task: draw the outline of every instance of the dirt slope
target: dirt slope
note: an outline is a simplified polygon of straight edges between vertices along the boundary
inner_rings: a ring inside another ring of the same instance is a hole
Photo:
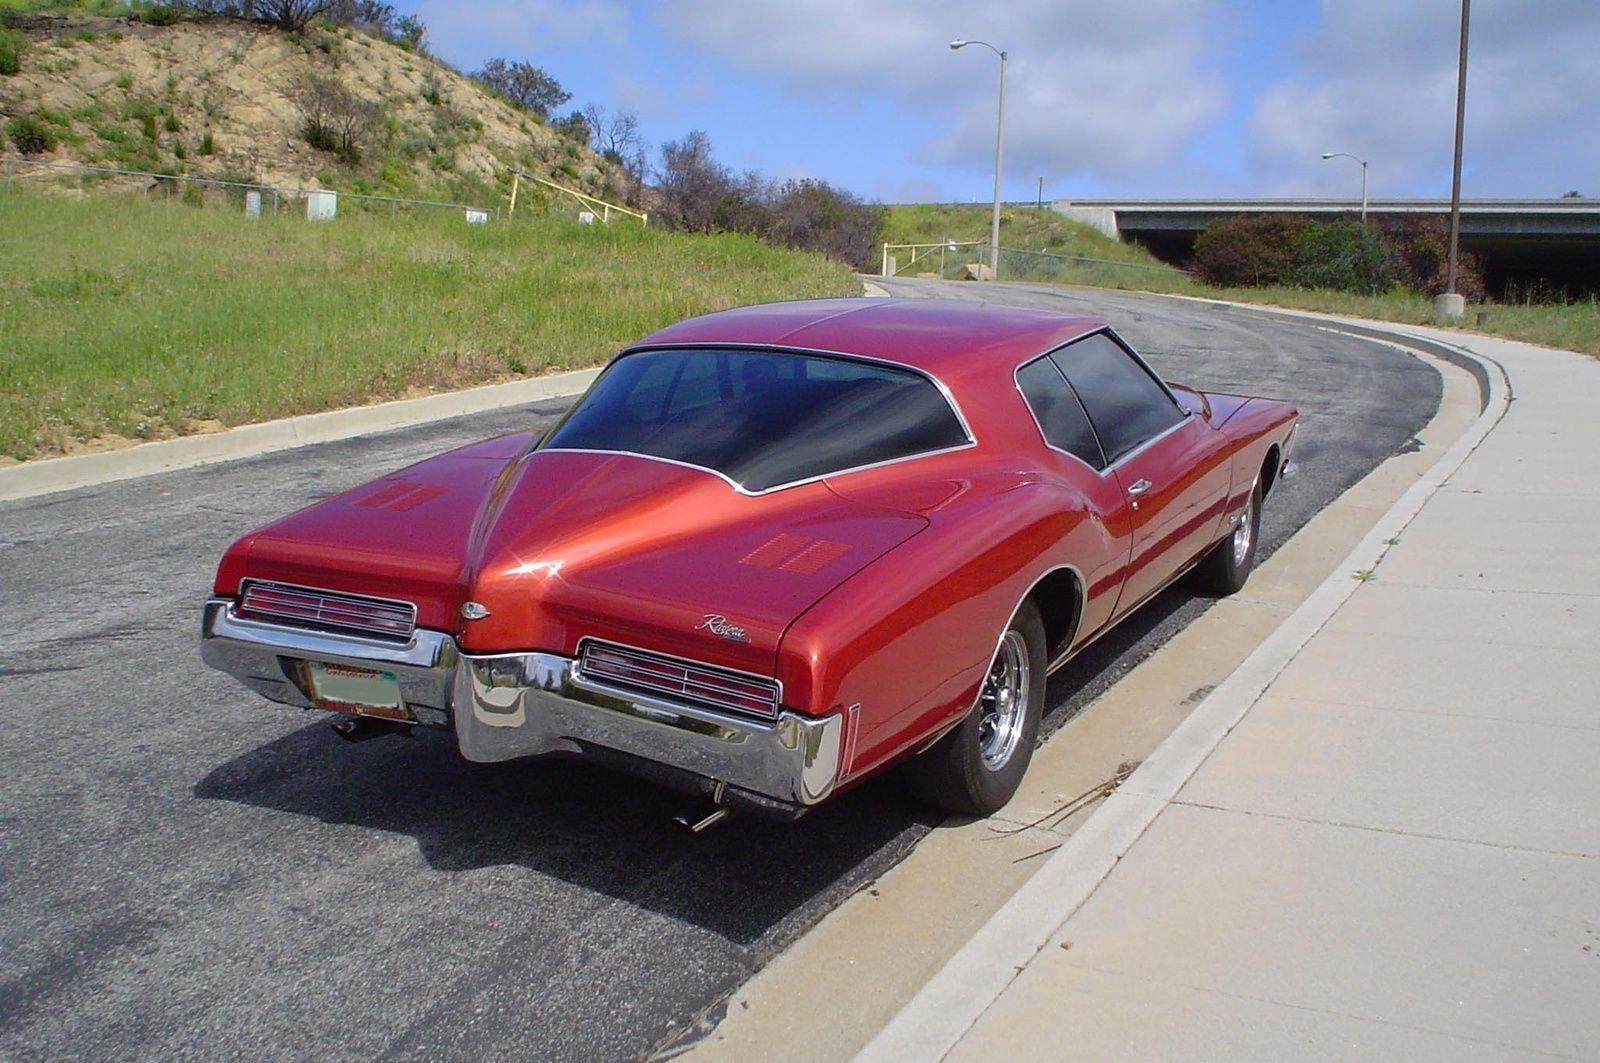
[[[588,149],[431,59],[358,31],[309,29],[297,36],[234,19],[214,19],[160,27],[125,19],[37,17],[19,23],[30,43],[17,74],[0,78],[0,112],[7,118],[31,114],[47,123],[58,144],[38,157],[140,170],[238,178],[287,187],[336,187],[358,191],[483,199],[503,186],[512,167],[604,194],[610,181],[606,164]],[[308,145],[300,132],[304,121],[294,101],[296,85],[313,76],[329,76],[382,110],[354,163]],[[0,151],[17,153],[8,140]]]

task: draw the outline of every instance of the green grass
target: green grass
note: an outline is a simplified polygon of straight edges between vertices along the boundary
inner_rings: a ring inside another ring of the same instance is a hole
[[[14,190],[0,193],[0,226],[7,252],[0,260],[0,456],[44,456],[103,433],[145,438],[192,430],[202,420],[236,424],[375,401],[422,388],[460,388],[524,374],[596,364],[627,342],[674,320],[719,308],[781,298],[858,293],[849,270],[818,257],[779,250],[736,235],[691,238],[633,226],[583,226],[555,217],[469,227],[453,212],[431,216],[360,215],[316,225],[294,216],[247,222],[239,212],[113,195],[74,199]]]
[[[1001,261],[1001,279],[1163,291],[1184,291],[1194,286],[1185,275],[1156,259],[1141,247],[1111,239],[1089,226],[1049,209],[1006,207],[1001,212],[1000,245],[1008,252]],[[958,243],[989,240],[992,209],[984,205],[913,204],[889,206],[883,240],[892,244],[927,244],[950,240]],[[898,256],[901,276],[940,271],[940,257],[937,250],[908,266],[910,251],[890,251]],[[944,255],[945,275],[953,277],[962,264],[979,259],[982,249],[962,248]]]
[[[1295,288],[1212,288],[1176,270],[1137,268],[1163,265],[1137,245],[1124,244],[1048,209],[1041,213],[1027,208],[1006,208],[1002,210],[1001,244],[1008,252],[1002,257],[1001,279],[1150,291],[1255,303],[1412,324],[1433,324],[1431,298],[1403,292],[1374,296]],[[1469,305],[1461,324],[1466,329],[1600,356],[1600,306],[1593,300],[1566,304],[1492,303]],[[986,206],[917,204],[889,207],[885,240],[891,243],[931,243],[947,238],[957,241],[988,240],[990,208]],[[1104,260],[1087,263],[1008,253],[1013,247]],[[975,260],[979,253],[962,248],[962,254],[947,254],[947,276],[953,276],[960,263]],[[904,277],[939,268],[937,252],[901,272]],[[1485,315],[1483,325],[1476,324],[1479,312]],[[902,266],[909,255],[899,251]]]
[[[1600,358],[1600,304],[1587,300],[1567,303],[1495,303],[1469,304],[1458,327],[1465,332],[1479,332],[1579,352]],[[1217,289],[1195,284],[1193,293],[1202,296],[1408,324],[1434,324],[1431,298],[1404,292],[1367,296],[1329,291],[1291,288]],[[1477,324],[1478,313],[1485,315],[1482,325]]]
[[[0,17],[9,14],[48,14],[114,16],[124,15],[151,7],[150,3],[137,0],[0,0]]]

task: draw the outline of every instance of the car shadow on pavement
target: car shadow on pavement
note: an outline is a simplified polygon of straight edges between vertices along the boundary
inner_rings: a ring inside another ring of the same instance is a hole
[[[748,816],[736,816],[698,835],[672,823],[673,816],[702,808],[681,794],[588,764],[553,757],[487,765],[466,762],[448,732],[418,730],[413,738],[388,737],[353,745],[335,736],[325,718],[214,768],[192,788],[197,798],[232,802],[414,837],[430,869],[453,872],[512,865],[696,925],[756,951],[792,936],[863,883],[889,868],[942,817],[912,801],[895,776],[875,781],[831,800],[791,825]]]
[[[791,824],[738,815],[697,836],[671,822],[674,816],[703,808],[679,793],[589,764],[553,757],[494,764],[463,761],[449,732],[418,729],[410,738],[387,737],[352,745],[333,733],[330,719],[308,715],[314,722],[212,769],[192,789],[197,798],[232,802],[413,837],[430,869],[449,872],[515,866],[700,927],[758,953],[781,946],[862,885],[885,872],[945,817],[911,798],[895,772],[838,796]],[[1052,734],[1209,603],[1181,590],[1169,590],[1151,601],[1052,678],[1041,735]]]

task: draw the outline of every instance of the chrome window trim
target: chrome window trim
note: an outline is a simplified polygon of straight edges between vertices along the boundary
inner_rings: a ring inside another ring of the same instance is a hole
[[[958,446],[924,452],[848,468],[777,485],[758,491],[751,491],[719,471],[708,467],[673,459],[630,451],[583,448],[553,448],[550,453],[590,454],[632,458],[663,463],[710,474],[726,483],[742,496],[754,498],[851,474],[876,469],[909,461],[919,460],[976,448],[976,443],[969,442]]]
[[[1140,354],[1108,324],[1098,331],[1105,333],[1127,353],[1150,377],[1167,396],[1176,408],[1185,413],[1192,413],[1178,399],[1166,382],[1143,358]],[[1075,343],[1088,337],[1081,336],[1070,342]],[[1057,349],[1063,349],[1072,343],[1068,343]]]
[[[748,497],[757,497],[843,475],[975,448],[978,440],[959,403],[944,382],[925,369],[895,360],[822,349],[763,343],[684,343],[645,344],[628,348],[611,359],[589,387],[591,392],[618,362],[630,355],[655,351],[741,351],[823,357],[872,365],[880,365],[913,373],[931,383],[944,399],[966,438],[965,443],[844,468],[790,481],[753,491],[716,469],[676,459],[632,451],[592,448],[547,448],[559,452],[625,456],[660,462],[710,473]],[[546,450],[543,442],[559,429],[582,402],[581,397],[563,417],[544,432],[524,457]]]
[[[1019,377],[1021,371],[1040,361],[1051,359],[1049,350],[1018,365],[1013,371],[1013,383],[1024,406],[1028,411],[1045,447],[1076,462],[1102,478],[1111,466],[1096,467],[1083,460],[1080,456],[1055,445],[1049,440],[1038,417],[1021,386]],[[1099,449],[1104,457],[1104,448],[1094,427],[1070,383],[1052,361],[1052,367],[1083,412]]]

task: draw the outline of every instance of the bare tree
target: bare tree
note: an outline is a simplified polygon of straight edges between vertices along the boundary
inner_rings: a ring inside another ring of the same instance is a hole
[[[693,130],[681,140],[666,142],[661,149],[661,165],[657,175],[657,190],[661,205],[655,213],[671,228],[700,232],[711,232],[715,225],[717,209],[736,186],[735,179],[727,168],[715,160],[710,139],[703,131]]]
[[[637,203],[642,195],[644,181],[648,170],[648,149],[639,130],[639,119],[635,113],[623,111],[612,114],[598,104],[588,104],[581,113],[589,130],[591,142],[596,152],[621,170],[626,180],[626,195],[630,202]]]
[[[602,106],[590,103],[581,111],[589,130],[595,151],[611,162],[621,164],[638,150],[642,143],[637,115],[631,112],[621,111],[611,114]]]
[[[334,5],[334,0],[255,0],[251,5],[253,18],[289,30],[301,30],[315,19],[330,12]]]
[[[380,116],[380,107],[358,96],[336,79],[318,74],[301,78],[291,92],[291,99],[302,117],[302,136],[314,147],[339,154],[348,162],[353,164],[359,161],[363,144]]]

